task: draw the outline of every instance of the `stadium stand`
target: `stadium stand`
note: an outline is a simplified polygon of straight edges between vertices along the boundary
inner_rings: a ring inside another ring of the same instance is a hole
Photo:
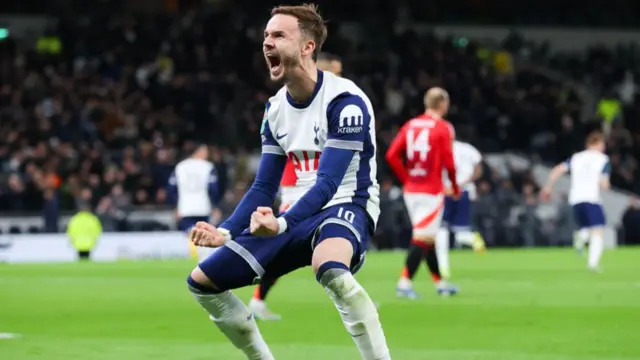
[[[35,40],[10,37],[2,41],[0,96],[0,211],[7,214],[0,223],[3,232],[61,232],[64,215],[88,203],[110,231],[163,229],[174,226],[167,212],[165,185],[175,163],[201,141],[209,144],[226,194],[220,208],[228,215],[255,170],[255,153],[264,102],[275,89],[268,81],[260,53],[262,14],[233,11],[249,3],[240,0],[233,5],[226,2],[168,15],[125,17],[125,2],[113,7],[85,9],[86,16],[64,17]],[[328,4],[325,10],[332,35],[325,49],[343,56],[346,75],[365,89],[376,107],[381,155],[401,123],[422,110],[422,93],[431,86],[445,86],[454,101],[449,117],[461,138],[474,144],[485,153],[515,152],[534,162],[557,163],[582,147],[586,131],[602,127],[607,131],[613,169],[612,180],[615,187],[636,193],[640,191],[637,161],[640,150],[640,129],[633,120],[640,115],[637,66],[640,54],[637,44],[603,45],[565,52],[513,32],[501,41],[475,40],[409,25],[411,14],[426,14],[419,21],[459,22],[471,18],[471,13],[457,13],[456,3],[464,3],[474,17],[500,21],[501,14],[491,9],[512,3],[500,2],[469,7],[469,1],[460,0],[441,5],[415,1],[391,8],[388,2],[379,1],[367,11],[366,22],[352,23],[357,9],[367,6],[357,1],[349,5]],[[497,167],[486,161],[475,218],[489,245],[550,245],[571,243],[573,224],[563,201],[540,205],[537,194],[539,184],[530,168]],[[378,247],[401,247],[407,223],[391,173],[380,156],[384,211],[391,215],[378,227]],[[626,15],[614,18],[617,26],[634,23],[630,2],[608,2],[609,8],[597,1],[586,20],[569,18],[570,22],[589,21],[591,26],[607,26],[613,19],[603,14]],[[521,24],[556,24],[568,10],[558,3],[554,17],[524,7],[508,19]],[[7,2],[10,11],[22,2]],[[38,220],[26,221],[24,216],[35,214]]]

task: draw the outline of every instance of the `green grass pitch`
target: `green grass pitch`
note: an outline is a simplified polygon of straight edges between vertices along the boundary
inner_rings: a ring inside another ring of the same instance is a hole
[[[595,360],[640,359],[640,249],[618,249],[604,254],[602,275],[586,272],[585,259],[568,249],[560,250],[495,250],[479,256],[466,251],[452,251],[453,280],[462,287],[458,297],[438,298],[423,267],[414,282],[424,298],[417,301],[396,299],[394,290],[404,257],[404,253],[372,253],[358,278],[376,302],[380,303],[380,314],[394,360]],[[92,263],[53,265],[0,265],[0,333],[21,334],[17,339],[0,339],[0,360],[194,360],[198,359],[239,360],[244,359],[219,333],[187,291],[184,278],[194,265],[191,261]],[[303,269],[281,280],[274,289],[269,300],[273,310],[283,315],[283,321],[259,324],[277,360],[355,360],[359,357],[333,306],[308,269]],[[245,289],[236,293],[247,301],[252,290]]]

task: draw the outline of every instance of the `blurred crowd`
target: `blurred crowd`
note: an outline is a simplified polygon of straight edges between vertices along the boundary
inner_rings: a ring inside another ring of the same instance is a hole
[[[545,44],[528,43],[525,39],[513,36],[506,47],[513,53],[518,55],[522,54],[539,65],[562,74],[565,83],[574,84],[578,83],[587,86],[589,90],[585,98],[592,97],[594,112],[580,114],[578,111],[564,111],[560,121],[554,120],[543,128],[533,132],[532,142],[528,144],[531,152],[536,154],[546,161],[557,162],[567,158],[575,149],[580,147],[585,133],[596,128],[603,130],[607,136],[607,151],[612,161],[613,169],[611,180],[614,187],[635,193],[640,193],[640,174],[637,160],[640,156],[640,124],[637,120],[640,116],[640,46],[636,44],[617,44],[613,46],[598,45],[579,51],[563,51],[551,52]],[[555,96],[559,100],[572,95],[561,93]],[[579,104],[574,104],[573,110],[581,110]],[[549,147],[554,143],[559,145],[555,147]],[[583,121],[575,121],[582,117]]]
[[[166,207],[166,184],[175,163],[186,156],[199,141],[210,144],[212,160],[217,165],[224,196],[220,207],[224,215],[230,213],[255,172],[260,123],[266,100],[277,89],[269,82],[261,52],[262,28],[269,11],[240,12],[235,6],[220,6],[172,14],[148,16],[114,15],[106,9],[86,16],[62,17],[57,27],[50,29],[34,44],[6,39],[0,42],[0,162],[0,212],[45,214],[45,231],[58,231],[56,220],[61,212],[87,208],[106,218],[121,222],[132,209]],[[370,11],[361,24],[368,37],[341,36],[338,20],[328,22],[330,36],[324,50],[340,55],[344,62],[344,76],[352,79],[368,93],[376,109],[380,164],[379,177],[383,190],[383,210],[396,215],[382,218],[379,234],[399,234],[407,229],[392,222],[402,216],[397,184],[381,158],[399,126],[410,117],[423,111],[422,95],[430,86],[443,86],[450,92],[453,106],[448,117],[462,140],[469,141],[484,152],[515,151],[549,163],[560,161],[583,147],[584,134],[599,127],[607,131],[613,165],[612,183],[619,188],[640,193],[639,168],[635,160],[640,151],[640,129],[634,121],[640,111],[638,84],[639,51],[636,47],[596,48],[579,53],[553,53],[543,44],[533,44],[514,35],[498,47],[409,30],[394,31],[396,23],[409,22],[412,12],[405,6],[392,11]],[[492,243],[531,245],[551,233],[555,243],[570,242],[572,226],[570,214],[560,208],[552,220],[539,217],[538,185],[529,171],[501,173],[486,166],[479,184],[479,197],[475,219]],[[574,84],[578,82],[589,84],[599,101],[592,114],[585,114],[584,100]],[[517,59],[523,58],[563,74],[564,78],[549,76],[534,67],[516,67]],[[324,12],[329,19],[350,19],[353,9],[328,7]]]

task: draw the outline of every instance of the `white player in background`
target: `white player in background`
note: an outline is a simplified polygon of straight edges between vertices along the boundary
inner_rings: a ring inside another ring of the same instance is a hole
[[[472,231],[471,207],[476,195],[475,181],[482,175],[482,157],[479,151],[471,144],[455,140],[453,146],[453,152],[456,169],[456,180],[459,187],[462,191],[460,198],[456,200],[450,196],[446,196],[442,226],[437,235],[435,243],[438,260],[442,277],[447,279],[451,276],[449,256],[449,245],[450,231],[454,232],[454,237],[457,245],[471,246],[475,251],[481,251],[485,249],[485,245],[481,236],[476,236]],[[451,183],[446,178],[445,185],[450,189]]]
[[[570,159],[555,166],[549,175],[548,181],[541,192],[542,200],[549,200],[553,186],[558,179],[568,171],[571,175],[571,182],[569,194],[569,202],[573,208],[575,220],[579,228],[576,247],[580,248],[589,243],[588,266],[591,271],[599,271],[599,263],[604,249],[603,230],[606,223],[604,212],[601,202],[600,189],[610,189],[609,177],[611,166],[608,156],[604,154],[605,150],[605,138],[601,132],[593,132],[586,139],[586,149],[573,155]]]
[[[207,145],[198,145],[190,157],[178,163],[169,180],[168,189],[169,198],[176,207],[177,230],[183,231],[187,236],[194,225],[200,221],[209,221],[213,215],[213,208],[218,192],[218,181],[215,166],[208,160],[209,152]],[[202,260],[208,256],[214,249],[197,247],[189,241],[192,257]]]

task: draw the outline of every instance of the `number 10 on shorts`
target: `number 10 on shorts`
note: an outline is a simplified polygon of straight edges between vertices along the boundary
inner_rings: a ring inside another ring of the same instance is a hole
[[[355,213],[349,210],[343,210],[345,209],[341,207],[338,211],[338,217],[343,219],[352,224],[354,223],[355,217]]]

